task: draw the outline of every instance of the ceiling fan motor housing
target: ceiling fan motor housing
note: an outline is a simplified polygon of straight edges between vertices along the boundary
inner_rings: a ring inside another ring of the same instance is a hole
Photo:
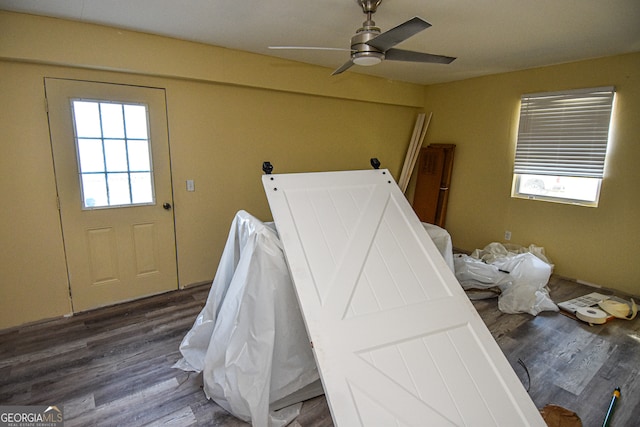
[[[378,36],[380,33],[380,28],[373,26],[376,24],[372,21],[367,21],[363,27],[352,37],[351,42],[352,55],[351,56],[353,62],[358,65],[369,66],[379,64],[385,57],[384,52],[374,47],[367,44],[367,42]]]

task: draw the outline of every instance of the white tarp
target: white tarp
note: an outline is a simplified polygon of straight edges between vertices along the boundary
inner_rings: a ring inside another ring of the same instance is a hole
[[[441,254],[447,265],[452,272],[455,272],[452,241],[450,234],[444,229],[436,225],[426,223],[422,223],[429,236]]]
[[[306,386],[317,385],[316,390],[292,400],[292,404],[323,393],[318,374],[278,236],[275,231],[244,211],[239,211],[235,218],[206,304],[179,347],[183,357],[174,367],[203,373],[204,391],[208,397],[236,416],[257,426],[285,425],[299,413],[300,406],[276,412],[270,410],[270,405],[293,394]]]
[[[234,415],[257,426],[268,426],[284,425],[299,413],[299,405],[277,412],[272,410],[322,394],[322,388],[279,238],[272,223],[263,223],[243,210],[234,218],[223,254],[206,304],[182,342],[180,349],[183,357],[174,367],[189,371],[203,372],[204,390],[207,396]],[[452,241],[446,230],[432,224],[423,224],[448,266],[453,271]]]

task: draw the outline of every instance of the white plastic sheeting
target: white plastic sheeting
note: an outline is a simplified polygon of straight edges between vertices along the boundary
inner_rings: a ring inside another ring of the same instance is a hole
[[[179,349],[184,357],[173,366],[188,371],[203,372],[204,391],[208,397],[240,419],[251,422],[256,427],[286,425],[299,414],[300,405],[295,405],[276,411],[288,404],[294,404],[323,393],[322,387],[280,241],[272,223],[263,223],[245,211],[239,211],[235,217],[205,306],[197,317],[192,328],[183,339]],[[452,239],[447,231],[432,224],[423,224],[448,266],[453,271]]]
[[[547,286],[553,266],[545,255],[543,248],[532,245],[528,248],[512,246],[508,247],[495,242],[488,245],[483,249],[474,251],[471,256],[465,255],[457,255],[454,260],[456,278],[465,290],[499,288],[501,292],[498,302],[498,308],[505,313],[528,313],[535,316],[543,311],[559,311],[557,306],[550,298]]]
[[[244,211],[239,211],[235,218],[206,304],[180,346],[183,358],[174,366],[184,370],[203,372],[204,391],[208,397],[239,418],[251,422],[255,427],[285,425],[298,415],[300,406],[276,412],[270,410],[270,405],[315,382],[319,377],[280,243],[275,231]],[[312,397],[307,395],[296,401]]]
[[[450,234],[444,229],[435,225],[427,223],[422,223],[427,232],[444,259],[447,265],[452,272],[455,272],[454,267],[453,248]]]

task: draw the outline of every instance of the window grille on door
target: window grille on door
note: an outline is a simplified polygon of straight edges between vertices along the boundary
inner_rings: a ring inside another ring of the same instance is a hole
[[[150,153],[147,106],[143,104],[120,103],[103,101],[76,99],[72,101],[73,118],[81,188],[83,209],[151,204],[155,204],[152,161]]]

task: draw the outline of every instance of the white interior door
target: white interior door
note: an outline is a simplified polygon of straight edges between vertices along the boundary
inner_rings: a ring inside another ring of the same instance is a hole
[[[73,307],[76,312],[172,290],[178,288],[171,179],[165,96],[163,89],[48,78],[45,82],[51,138],[65,249]]]
[[[339,426],[442,426],[446,425],[505,426],[545,425],[538,411],[488,330],[387,170],[363,171],[276,175],[264,175],[263,183],[287,259],[334,421]]]

